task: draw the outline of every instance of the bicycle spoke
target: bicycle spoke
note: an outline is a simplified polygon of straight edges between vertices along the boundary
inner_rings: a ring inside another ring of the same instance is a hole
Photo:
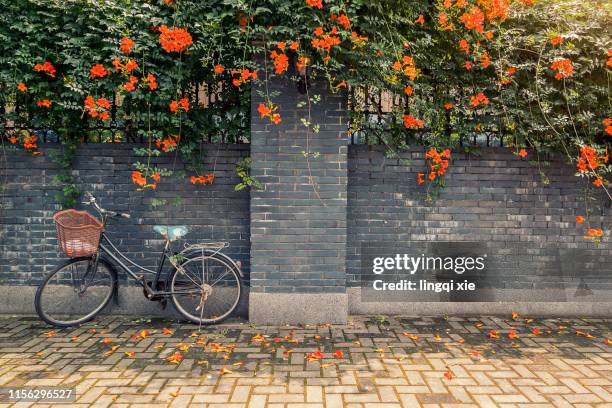
[[[230,273],[230,271],[226,271],[225,273],[218,278],[215,282],[210,285],[212,287],[214,287],[219,281]]]
[[[211,322],[227,316],[236,307],[241,291],[239,278],[232,266],[221,258],[208,255],[197,255],[182,264],[186,273],[175,272],[172,283],[172,296],[178,310],[187,316],[193,321],[199,323]]]
[[[69,264],[57,270],[41,289],[38,300],[41,311],[48,320],[62,324],[72,324],[90,316],[94,316],[107,302],[112,295],[114,280],[112,275],[105,265],[98,263],[96,270],[92,270],[91,260],[81,260]]]

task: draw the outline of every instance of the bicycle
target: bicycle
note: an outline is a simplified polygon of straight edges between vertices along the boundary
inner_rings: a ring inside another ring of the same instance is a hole
[[[111,261],[143,287],[143,293],[148,300],[161,302],[165,306],[169,298],[178,312],[189,321],[202,325],[217,324],[228,318],[236,309],[244,291],[243,276],[240,264],[221,252],[229,243],[219,242],[188,244],[179,252],[171,251],[172,243],[188,233],[187,226],[154,225],[154,230],[164,237],[164,246],[155,271],[133,261],[120,251],[105,232],[107,223],[113,218],[130,218],[129,214],[111,211],[100,207],[92,194],[86,192],[84,205],[93,205],[100,216],[100,220],[86,211],[66,210],[54,215],[58,232],[58,238],[61,248],[71,259],[61,264],[45,278],[37,290],[35,298],[36,311],[42,320],[57,327],[67,327],[76,326],[91,320],[103,310],[113,298],[118,299],[118,272]],[[151,281],[143,275],[137,275],[132,269],[155,275]],[[171,269],[164,279],[162,277],[164,266],[169,261]],[[66,220],[72,221],[72,226]]]

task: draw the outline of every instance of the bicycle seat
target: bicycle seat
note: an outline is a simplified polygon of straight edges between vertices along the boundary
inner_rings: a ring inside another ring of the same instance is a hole
[[[166,238],[170,241],[174,241],[180,239],[188,233],[188,228],[185,226],[175,226],[159,225],[155,225],[153,228],[154,230]]]

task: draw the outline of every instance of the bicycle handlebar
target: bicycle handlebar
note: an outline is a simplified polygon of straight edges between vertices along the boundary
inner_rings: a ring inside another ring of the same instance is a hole
[[[93,204],[100,214],[109,216],[114,217],[118,217],[128,219],[131,217],[129,213],[121,213],[104,209],[97,204],[96,199],[91,193],[87,192],[83,195],[89,200],[81,202],[86,205],[91,205]]]

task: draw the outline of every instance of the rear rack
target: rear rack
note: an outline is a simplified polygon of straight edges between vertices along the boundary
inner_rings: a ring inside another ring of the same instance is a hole
[[[226,248],[230,246],[229,242],[205,242],[201,243],[197,243],[193,244],[185,243],[183,251],[190,250],[216,250],[218,251],[222,249]]]

